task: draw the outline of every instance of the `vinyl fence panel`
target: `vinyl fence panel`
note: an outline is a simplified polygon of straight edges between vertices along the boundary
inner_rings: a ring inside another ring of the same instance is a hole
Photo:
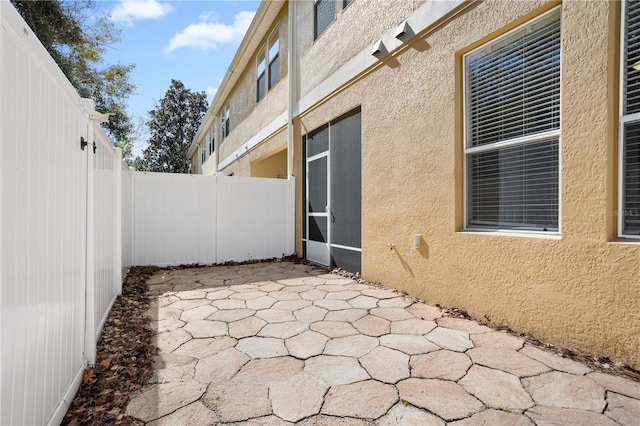
[[[121,279],[124,280],[127,272],[134,264],[133,253],[134,206],[133,193],[133,173],[126,168],[126,166],[122,165],[121,180],[121,252]]]
[[[160,266],[196,263],[215,263],[216,255],[215,235],[216,217],[216,192],[215,177],[208,176],[134,172],[133,176],[134,180],[134,259],[136,265],[156,265]]]
[[[217,243],[217,263],[229,261],[242,261],[278,257],[291,254],[294,250],[289,245],[289,214],[294,208],[290,201],[290,190],[294,180],[251,178],[218,176],[218,206],[216,239]]]
[[[0,113],[0,227],[1,405],[0,424],[42,424],[53,421],[67,410],[63,400],[72,398],[80,382],[84,366],[83,345],[85,305],[86,185],[87,151],[80,150],[80,137],[87,138],[88,117],[76,92],[10,4],[3,1],[0,5],[2,27],[0,53],[2,63]]]

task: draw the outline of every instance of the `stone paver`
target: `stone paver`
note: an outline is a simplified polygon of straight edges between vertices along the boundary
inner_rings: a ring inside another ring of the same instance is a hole
[[[229,336],[239,339],[246,337],[255,336],[263,327],[267,325],[267,322],[254,316],[251,316],[238,321],[233,322],[228,325],[229,332]]]
[[[378,422],[380,426],[396,426],[400,425],[407,426],[444,426],[445,422],[436,416],[418,408],[407,404],[399,403],[390,409],[388,413],[384,416]]]
[[[347,322],[327,321],[318,321],[310,325],[310,329],[317,332],[325,335],[329,337],[334,338],[349,336],[358,334],[358,331],[351,324]]]
[[[233,380],[245,383],[250,383],[266,385],[270,385],[285,380],[302,371],[304,366],[304,362],[289,356],[264,359],[255,359],[250,361],[242,367],[240,371],[236,374]]]
[[[265,309],[257,311],[255,316],[269,323],[273,323],[293,321],[296,320],[292,312],[288,310]]]
[[[428,333],[432,331],[438,325],[433,321],[427,321],[414,318],[404,320],[392,322],[390,332],[394,334],[408,334],[423,335]]]
[[[553,407],[549,407],[540,405],[532,408],[526,411],[525,415],[532,419],[537,426],[550,426],[579,425],[615,426],[619,424],[602,414],[591,411]],[[632,422],[629,426],[634,426]]]
[[[451,382],[433,379],[425,379],[410,378],[396,384],[400,394],[400,398],[418,407],[424,408],[448,421],[454,420],[469,416],[483,409],[483,404],[474,397],[468,394],[463,387],[455,383]]]
[[[284,345],[283,339],[262,337],[249,337],[240,340],[236,346],[237,349],[256,359],[276,357],[287,355],[288,353]]]
[[[228,381],[216,386],[210,386],[202,399],[203,403],[219,415],[221,421],[226,422],[234,422],[241,421],[256,417],[268,415],[272,413],[271,403],[268,397],[268,387],[266,386]]]
[[[322,406],[327,388],[326,383],[320,379],[307,373],[301,372],[284,381],[277,383],[270,387],[269,395],[271,400],[274,414],[287,421],[295,422],[309,416],[319,413]]]
[[[195,381],[188,381],[186,382],[173,382],[162,384],[158,384],[150,386],[143,391],[132,398],[127,407],[126,414],[146,422],[152,421],[168,414],[197,400],[202,396],[206,389],[206,385]]]
[[[524,344],[523,340],[504,332],[495,331],[491,332],[477,334],[473,334],[470,336],[475,347],[489,347],[509,349],[517,351],[522,348]]]
[[[192,337],[189,333],[182,329],[178,329],[171,331],[161,333],[155,336],[155,343],[159,349],[160,353],[170,353],[172,352],[186,342],[188,342]]]
[[[631,397],[631,398],[640,399],[640,382],[627,379],[620,377],[598,372],[594,372],[586,376],[610,391]]]
[[[329,355],[348,356],[357,358],[367,354],[376,347],[379,343],[377,338],[363,335],[353,335],[355,336],[350,336],[332,339],[326,344],[324,352],[325,355]]]
[[[489,409],[474,415],[468,418],[450,423],[448,424],[451,426],[532,426],[531,420],[525,416],[520,414],[511,413],[499,410]]]
[[[503,371],[495,370],[480,366],[475,365],[470,368],[468,373],[458,383],[464,387],[467,392],[476,397],[488,406],[494,408],[514,410],[524,410],[533,406],[534,402],[529,395],[522,387],[520,381],[517,377]]]
[[[526,345],[518,352],[544,364],[553,369],[577,375],[583,375],[592,371],[590,368],[583,364],[537,348],[529,345]]]
[[[414,355],[426,353],[441,349],[440,348],[422,336],[418,336],[398,334],[388,334],[380,337],[379,340],[381,345],[384,346],[401,351],[409,355]]]
[[[195,338],[203,338],[220,336],[224,336],[228,335],[228,328],[227,323],[219,321],[199,320],[194,320],[196,321],[191,321],[182,328],[189,333]]]
[[[469,339],[469,335],[465,332],[457,330],[441,327],[437,327],[425,336],[427,339],[441,348],[453,351],[462,352],[474,347],[473,342]]]
[[[607,399],[607,407],[604,414],[608,417],[622,424],[632,424],[636,422],[640,423],[640,401],[625,396],[610,392]]]
[[[229,337],[222,337],[224,338],[192,339],[185,343],[177,349],[172,352],[175,354],[184,355],[199,359],[202,359],[233,347],[237,344],[237,340]]]
[[[389,408],[398,400],[398,395],[397,391],[393,386],[384,384],[373,380],[368,380],[362,382],[344,385],[333,386],[329,391],[325,398],[325,402],[322,408],[323,413],[328,415],[374,419],[379,417],[386,413]]]
[[[344,321],[353,323],[355,321],[367,315],[367,310],[353,308],[355,309],[348,309],[336,311],[332,311],[328,312],[324,319],[327,321]]]
[[[196,363],[195,379],[202,383],[219,383],[231,379],[250,359],[247,355],[234,348],[230,348],[215,355],[201,359]]]
[[[410,361],[411,373],[411,377],[426,378],[431,378],[456,381],[465,376],[472,364],[471,360],[467,355],[462,353],[444,350],[440,350],[430,353],[412,356]]]
[[[329,339],[328,337],[324,335],[311,330],[308,330],[300,334],[285,341],[285,344],[290,354],[291,355],[298,358],[304,359],[321,354],[324,350],[326,344]]]
[[[179,409],[171,414],[149,423],[147,424],[150,426],[173,426],[178,424],[191,425],[205,425],[218,423],[219,420],[213,411],[208,408],[199,400]]]
[[[386,319],[390,321],[399,321],[413,318],[413,315],[405,310],[404,308],[384,307],[378,307],[370,310],[370,314]]]
[[[295,318],[299,321],[305,322],[310,324],[314,322],[321,321],[323,320],[329,311],[325,309],[315,306],[309,306],[302,309],[295,311],[294,314]]]
[[[607,425],[638,426],[640,415],[640,382],[595,371],[585,365],[526,343],[518,336],[493,329],[468,319],[448,316],[440,309],[400,293],[333,274],[306,265],[280,262],[165,270],[151,278],[149,318],[158,349],[149,383],[132,394],[126,413],[149,425],[226,424],[249,426],[290,426],[453,425],[457,426],[498,425]]]
[[[381,336],[390,332],[390,321],[379,317],[371,315],[367,315],[358,320],[353,322],[353,326],[361,333],[367,335],[376,337]]]
[[[537,404],[551,407],[570,408],[602,412],[606,405],[605,396],[605,389],[594,381],[586,377],[577,376],[562,372],[554,371],[537,376],[523,379],[523,384],[526,391],[530,393]]]
[[[533,376],[552,370],[549,367],[522,354],[511,350],[498,348],[473,348],[466,352],[471,358],[474,363],[508,372],[520,377]]]
[[[378,346],[370,352],[359,359],[361,365],[365,368],[372,378],[385,383],[389,383],[393,384],[410,376],[410,372],[408,363],[409,356],[401,352],[381,346]]]
[[[331,356],[326,356],[323,355],[308,359],[305,363],[304,371],[317,377],[325,381],[330,386],[353,383],[368,379],[370,378],[369,374],[362,368],[356,359],[351,357]]]
[[[265,337],[272,337],[276,338],[285,339],[295,336],[307,330],[309,326],[307,323],[298,321],[291,321],[289,322],[285,322],[268,324],[263,327],[258,334],[258,336]]]

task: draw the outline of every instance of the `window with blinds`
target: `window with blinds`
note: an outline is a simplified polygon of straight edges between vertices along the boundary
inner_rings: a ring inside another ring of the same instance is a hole
[[[558,231],[560,107],[560,10],[556,9],[465,55],[464,60],[465,97],[466,227],[471,228],[546,231]]]
[[[621,236],[640,238],[640,71],[632,67],[640,61],[640,1],[626,0],[623,10],[623,39],[621,43],[622,53],[621,85],[622,89],[621,98],[622,106],[621,110],[620,161],[620,188],[619,227]]]

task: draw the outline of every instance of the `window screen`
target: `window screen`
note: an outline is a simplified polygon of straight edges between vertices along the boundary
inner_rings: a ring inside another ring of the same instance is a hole
[[[317,0],[314,6],[314,17],[315,21],[314,30],[314,40],[318,38],[335,18],[335,0]]]
[[[558,231],[558,215],[560,100],[560,12],[557,10],[519,28],[465,56],[465,97],[467,208],[467,226],[471,227],[550,231]]]
[[[622,102],[622,115],[621,120],[623,124],[621,154],[621,208],[618,213],[622,216],[620,221],[621,229],[621,234],[628,236],[640,236],[640,70],[633,69],[633,65],[640,61],[640,1],[627,1],[624,10],[624,39],[622,44],[623,52],[623,60],[622,81],[623,85]]]

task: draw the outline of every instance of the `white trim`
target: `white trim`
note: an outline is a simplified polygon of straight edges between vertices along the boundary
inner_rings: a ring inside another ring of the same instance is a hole
[[[362,252],[362,249],[360,248],[353,247],[330,243],[330,247],[335,248],[337,248],[351,251]]]
[[[254,148],[259,145],[282,128],[287,125],[287,110],[275,119],[264,127],[244,144],[242,145],[218,164],[217,171],[221,171],[235,161],[245,155]]]
[[[521,145],[553,138],[559,138],[561,134],[561,129],[550,131],[538,133],[532,135],[520,137],[508,140],[471,147],[465,149],[465,154],[473,154],[481,152],[489,151]]]
[[[323,157],[328,157],[329,153],[329,150],[316,154],[310,157],[307,157],[307,162],[316,160]]]

